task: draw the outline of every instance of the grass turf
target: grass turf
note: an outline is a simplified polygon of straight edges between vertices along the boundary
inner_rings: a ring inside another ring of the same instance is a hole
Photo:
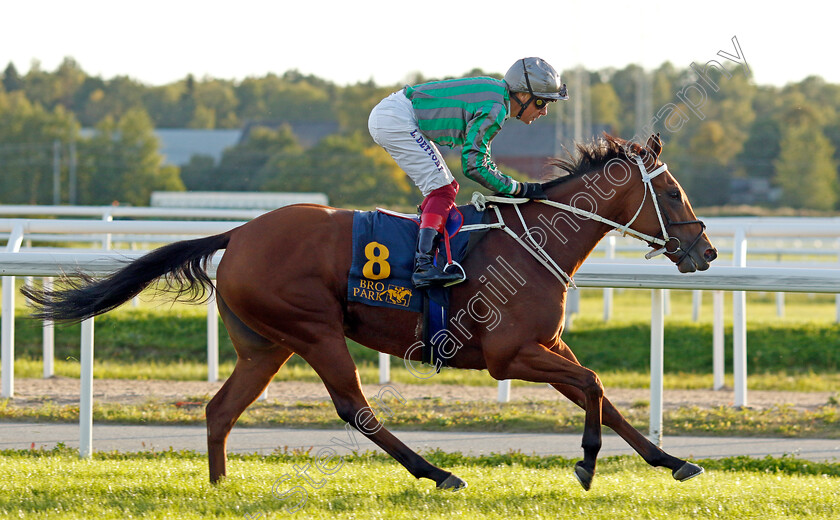
[[[592,490],[585,493],[570,475],[574,460],[558,457],[536,457],[513,453],[474,457],[436,452],[425,453],[427,460],[464,478],[470,486],[458,493],[436,491],[431,481],[414,479],[404,468],[384,456],[366,453],[316,460],[306,454],[230,455],[227,479],[215,486],[207,482],[206,456],[192,452],[166,452],[129,454],[97,453],[90,459],[80,459],[73,450],[62,447],[47,451],[0,451],[0,517],[121,519],[126,518],[359,518],[482,518],[495,519],[526,518],[565,518],[583,516],[595,519],[634,518],[836,518],[840,509],[840,464],[813,463],[790,458],[701,460],[707,474],[683,483],[674,482],[668,471],[650,468],[636,457],[601,458]]]

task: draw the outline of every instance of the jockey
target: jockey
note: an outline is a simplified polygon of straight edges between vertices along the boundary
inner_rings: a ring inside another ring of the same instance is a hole
[[[406,87],[382,100],[372,111],[369,118],[369,130],[375,142],[385,149],[418,187],[425,198],[420,206],[421,216],[412,282],[418,288],[440,285],[450,285],[463,280],[458,273],[448,273],[433,263],[449,212],[454,205],[459,187],[443,158],[437,146],[461,147],[462,170],[466,176],[493,191],[512,196],[540,199],[545,197],[540,183],[518,182],[500,171],[490,158],[490,143],[511,115],[528,124],[547,114],[549,102],[568,99],[566,88],[555,69],[540,58],[530,57],[516,61],[501,80],[487,77],[480,77],[438,81]]]

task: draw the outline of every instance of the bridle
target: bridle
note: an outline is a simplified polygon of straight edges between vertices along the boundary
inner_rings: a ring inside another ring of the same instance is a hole
[[[676,241],[677,246],[675,250],[671,251],[664,248],[656,251],[649,252],[644,256],[648,259],[662,253],[674,255],[678,253],[682,253],[673,262],[678,265],[690,252],[697,244],[704,234],[706,227],[705,223],[701,220],[677,221],[673,221],[665,210],[661,208],[661,213],[665,220],[665,229],[671,226],[697,224],[701,225],[701,230],[695,237],[693,241],[686,248],[682,248],[679,238],[671,236],[666,239],[666,245],[671,240]],[[652,248],[654,244],[650,244]]]
[[[533,200],[537,202],[573,213],[580,216],[606,224],[618,231],[624,236],[630,235],[646,242],[652,247],[661,247],[644,255],[647,260],[661,254],[674,255],[680,253],[674,263],[680,264],[701,239],[706,227],[701,220],[681,221],[673,221],[658,203],[658,197],[652,185],[652,180],[667,170],[667,164],[663,163],[650,173],[639,156],[635,154],[634,159],[640,171],[644,188],[644,197],[631,220],[623,225],[591,212],[566,204],[549,200]],[[461,227],[461,231],[467,231],[483,229],[501,229],[519,243],[560,281],[568,286],[576,287],[571,277],[564,272],[532,236],[518,206],[532,199],[488,196],[475,192],[471,203],[481,212],[488,207],[495,210],[498,222],[490,224],[479,224]],[[660,226],[660,231],[655,237],[629,228],[642,212],[649,191]],[[486,202],[513,204],[530,245],[506,225],[497,204],[487,206]],[[702,229],[687,248],[683,248],[678,237],[670,236],[667,231],[670,226],[700,224]]]
[[[657,195],[652,185],[652,179],[667,170],[667,164],[663,163],[649,174],[642,160],[637,154],[634,159],[641,173],[644,187],[644,196],[640,205],[632,219],[623,226],[616,228],[624,236],[631,234],[629,227],[639,215],[644,205],[648,192],[650,192],[661,230],[659,234],[655,236],[653,240],[647,240],[650,247],[662,246],[658,249],[647,253],[644,258],[650,259],[661,254],[675,255],[682,252],[673,263],[679,264],[699,242],[707,226],[701,220],[679,221],[673,221],[659,204]],[[687,248],[683,248],[678,237],[668,235],[668,227],[680,225],[689,225],[696,224],[701,225],[701,230]],[[669,243],[674,243],[673,249],[669,249]],[[638,232],[632,232],[644,240]]]

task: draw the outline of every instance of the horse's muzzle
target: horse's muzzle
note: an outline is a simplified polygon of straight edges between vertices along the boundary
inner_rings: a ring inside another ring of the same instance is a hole
[[[716,248],[712,246],[707,237],[702,237],[704,238],[685,254],[681,261],[678,262],[677,267],[681,273],[688,273],[698,271],[705,271],[710,267],[710,263],[716,259],[718,255]]]
[[[704,258],[709,264],[717,258],[717,252],[716,248],[712,247],[709,247],[704,253]]]

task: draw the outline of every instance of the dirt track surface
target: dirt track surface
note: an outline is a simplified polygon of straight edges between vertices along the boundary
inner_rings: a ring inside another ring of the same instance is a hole
[[[216,393],[224,382],[129,380],[105,380],[95,379],[93,385],[94,400],[101,402],[140,404],[150,399],[184,401],[201,400]],[[15,405],[34,404],[49,400],[59,404],[73,404],[79,401],[79,380],[65,377],[55,377],[48,379],[15,379]],[[498,388],[448,385],[407,385],[394,383],[393,387],[406,399],[440,399],[444,401],[493,401],[497,399]],[[779,405],[788,404],[799,410],[813,410],[828,403],[833,392],[804,392],[748,391],[748,403],[751,408],[761,409]],[[691,406],[710,408],[733,405],[732,390],[666,390],[664,394],[664,408],[669,409]],[[268,389],[268,398],[288,403],[329,400],[327,392],[322,383],[285,382],[273,382]],[[549,401],[554,400],[569,402],[561,394],[546,385],[533,385],[524,387],[514,386],[511,391],[511,400]],[[646,389],[618,389],[606,388],[606,396],[620,409],[650,400],[650,392]],[[377,395],[380,385],[364,385],[364,392],[369,397]]]

